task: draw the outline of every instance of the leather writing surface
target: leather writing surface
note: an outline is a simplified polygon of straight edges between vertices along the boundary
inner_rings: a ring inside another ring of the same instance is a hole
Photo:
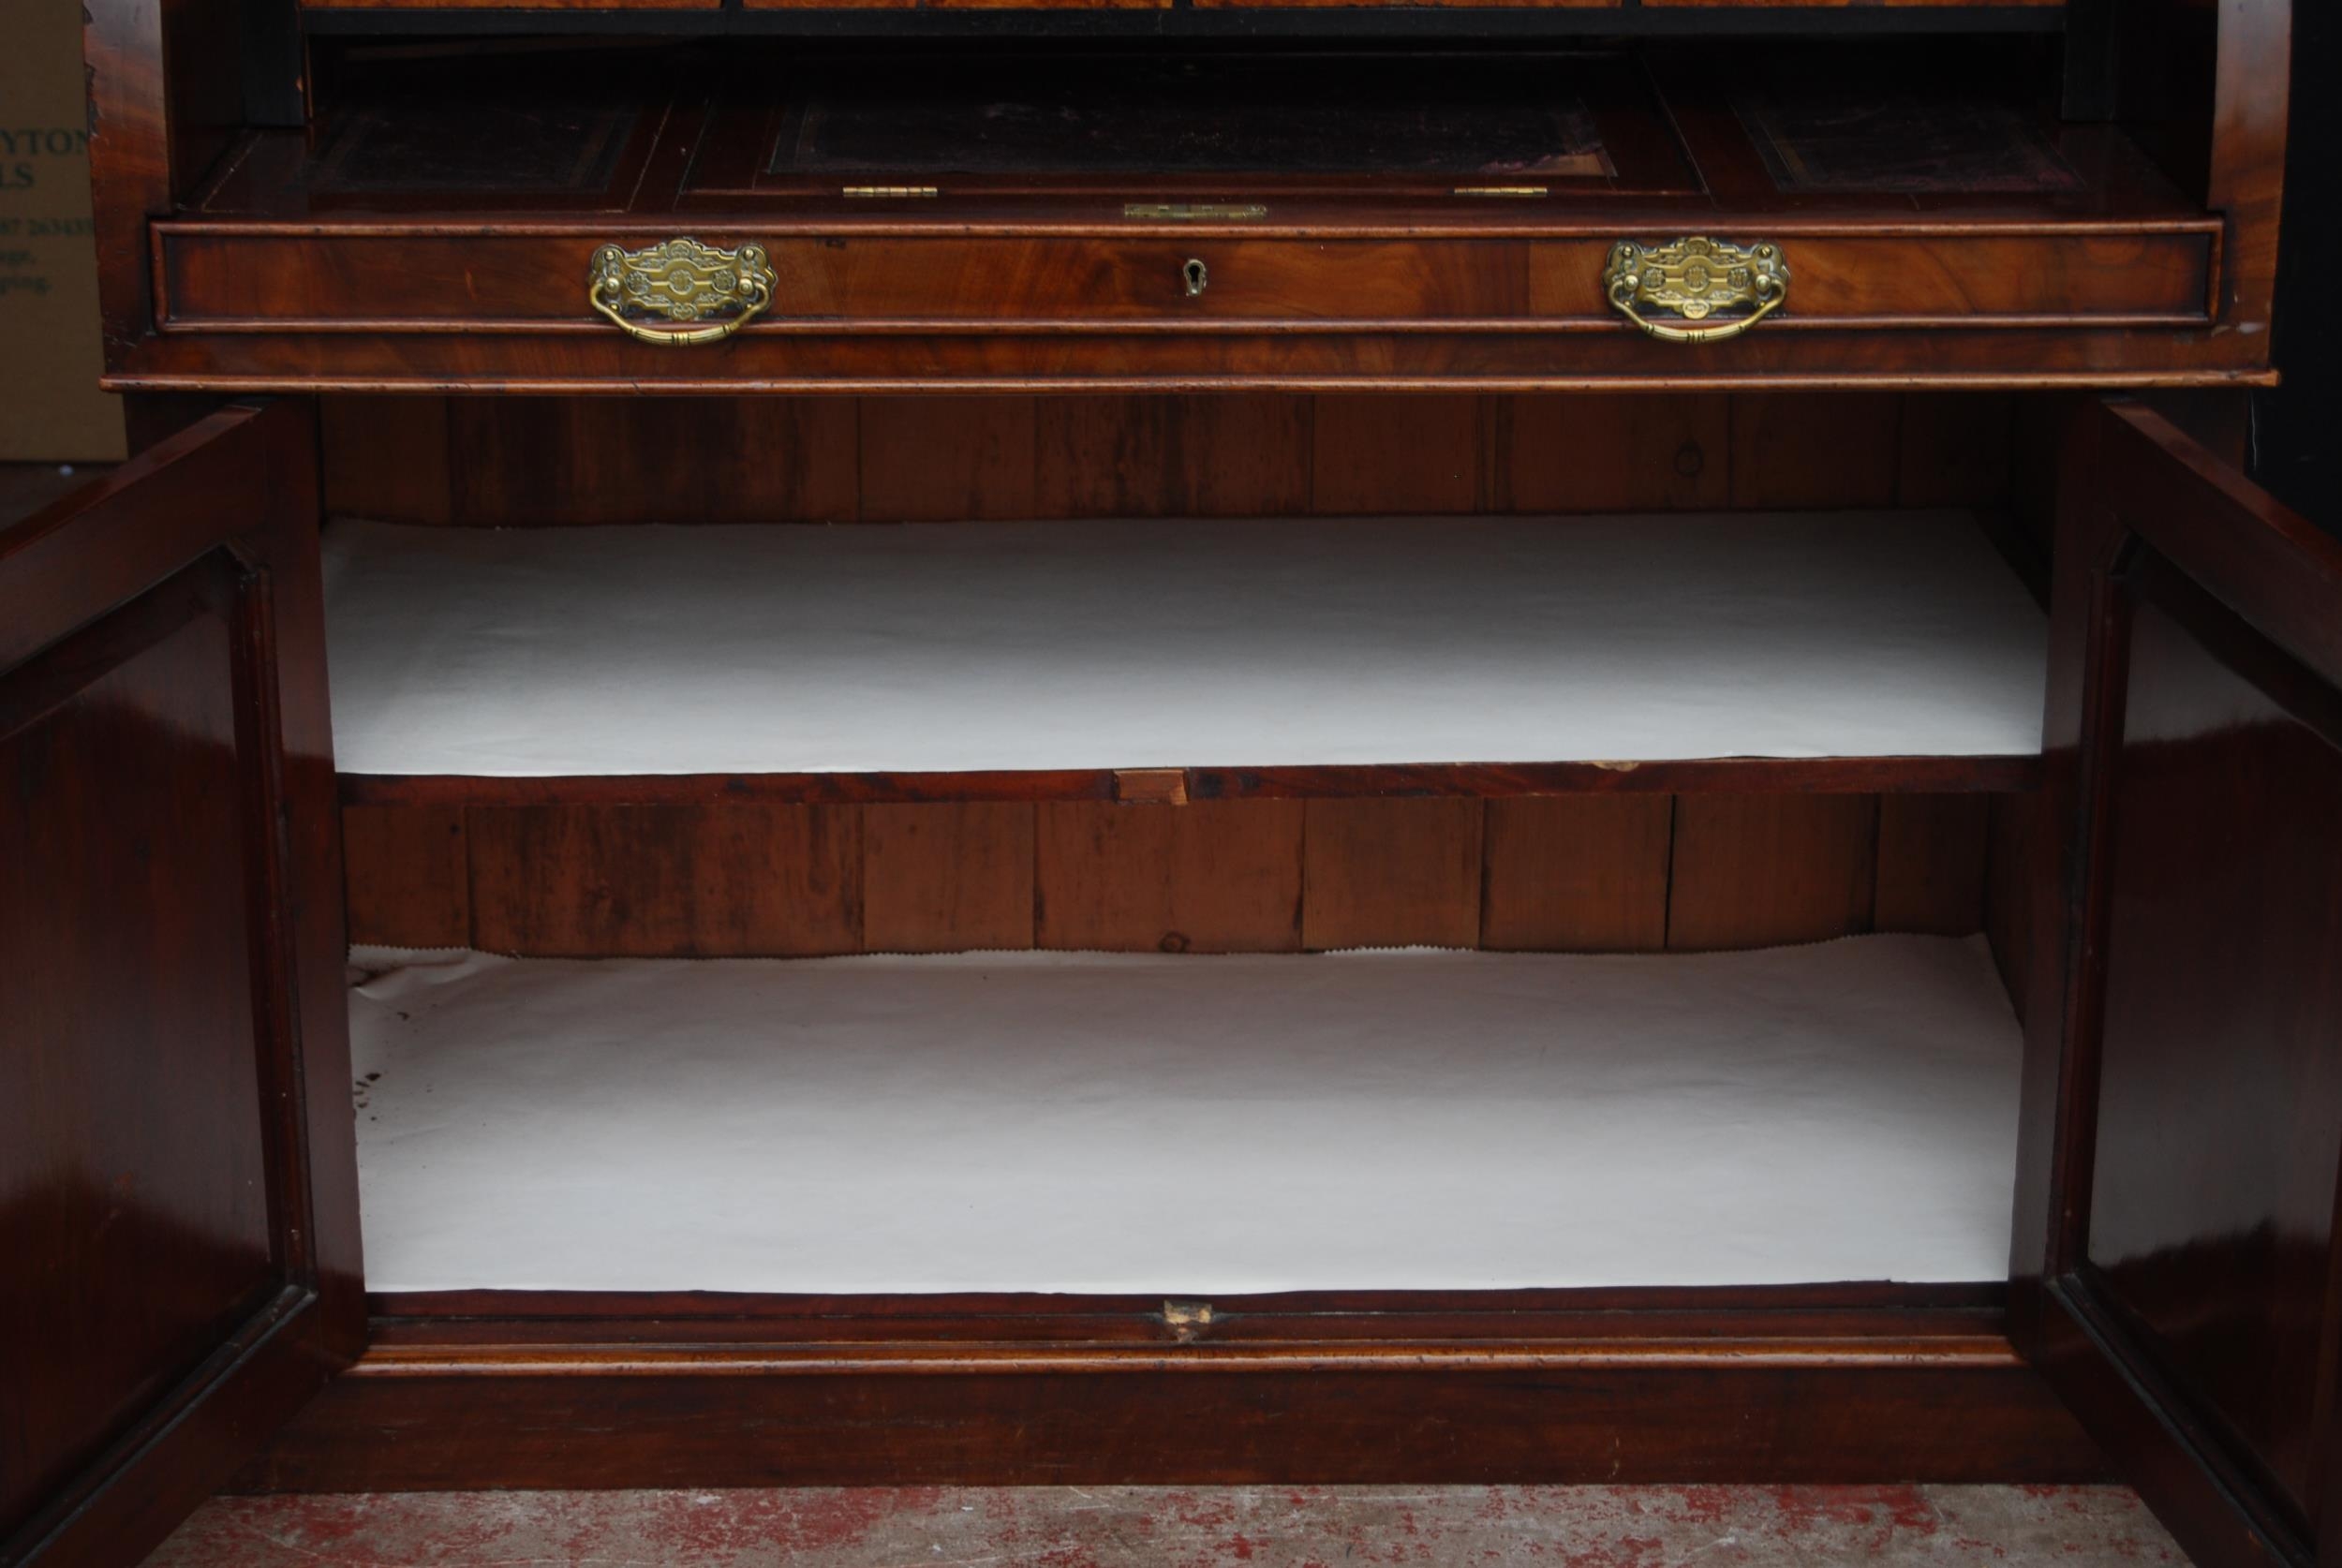
[[[1574,83],[1571,63],[1533,56],[1516,62],[1490,55],[1396,57],[1318,55],[1282,58],[1045,55],[1036,60],[924,65],[896,60],[829,67],[807,85],[772,149],[766,172],[985,173],[1436,172],[1464,176],[1532,175],[1601,179],[1613,171],[1591,112]]]

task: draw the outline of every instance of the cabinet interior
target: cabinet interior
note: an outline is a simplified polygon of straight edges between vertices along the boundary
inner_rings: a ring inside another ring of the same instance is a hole
[[[1803,214],[2030,215],[2041,221],[2200,219],[2202,204],[2120,125],[2062,114],[2057,39],[2023,32],[1900,38],[1166,39],[660,39],[316,37],[313,90],[299,126],[245,127],[182,210],[218,219],[493,211],[555,215],[672,210],[719,217],[891,214],[907,218],[1002,203],[1089,217],[1104,203],[1190,199],[1242,222],[1247,200],[1277,203],[1251,219],[1282,219],[1298,200],[1366,219],[1376,206],[1494,201],[1493,221],[1530,226],[1595,201],[1608,215],[1712,202],[1722,222]]]
[[[6,1251],[36,1261],[0,1556],[133,1561],[212,1490],[1276,1481],[2132,1481],[2204,1561],[2315,1558],[2328,1400],[2286,1398],[2335,1363],[2333,840],[2342,555],[2245,476],[2253,390],[2271,386],[2296,10],[2287,0],[1897,1],[817,0],[87,0],[82,22],[104,390],[125,395],[132,459],[0,540],[5,802],[33,879],[0,898],[23,1028]]]
[[[376,1290],[1175,1293],[1968,1281],[1998,1277],[2013,1147],[2053,400],[1989,395],[1693,396],[1635,398],[336,399],[325,402],[327,609],[341,766],[363,1189]],[[1675,743],[1635,756],[1593,741],[1610,709],[1676,713]],[[1477,689],[1529,739],[1501,757],[1454,739]],[[1294,1074],[1327,1087],[1303,1114]]]

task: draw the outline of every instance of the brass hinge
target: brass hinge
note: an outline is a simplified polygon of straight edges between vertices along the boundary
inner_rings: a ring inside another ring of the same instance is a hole
[[[1246,203],[1135,202],[1124,204],[1123,212],[1125,218],[1159,221],[1250,221],[1265,217],[1268,211],[1265,204]]]
[[[842,188],[842,195],[847,198],[859,199],[934,199],[940,195],[939,187],[932,185],[849,185]]]
[[[1163,1317],[1179,1342],[1191,1342],[1211,1324],[1214,1319],[1214,1308],[1208,1302],[1174,1300],[1164,1300]]]
[[[1549,193],[1549,187],[1542,185],[1475,185],[1454,187],[1452,195],[1460,198],[1486,199],[1535,199],[1547,197]]]

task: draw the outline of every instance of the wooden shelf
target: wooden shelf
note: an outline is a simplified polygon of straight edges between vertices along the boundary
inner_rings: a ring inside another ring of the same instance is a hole
[[[1448,1290],[1993,1280],[2006,1267],[2021,1037],[1979,940],[1875,937],[1750,954],[1609,957],[1415,953],[1307,957],[1016,954],[767,962],[552,961],[361,952],[352,1019],[368,1282],[372,1291],[516,1290],[1236,1294],[1297,1290]]]
[[[1187,799],[1356,794],[1527,794],[1624,789],[1944,790],[2023,787],[2039,765],[2044,620],[1970,514],[1947,511],[1553,519],[1468,518],[476,530],[346,522],[329,526],[326,548],[337,755],[349,802],[456,804],[711,800]]]

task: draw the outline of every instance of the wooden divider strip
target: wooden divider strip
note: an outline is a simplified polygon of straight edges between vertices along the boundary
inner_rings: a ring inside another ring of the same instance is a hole
[[[1306,803],[1302,941],[1311,950],[1416,946],[1468,948],[1479,946],[1484,802],[1471,799],[1315,800]]]
[[[1750,948],[1832,938],[1870,930],[1875,887],[1878,796],[1702,794],[1677,796],[1668,946],[1680,951]]]
[[[347,806],[344,824],[351,940],[403,946],[464,946],[540,955],[725,955],[1024,949],[1265,953],[1413,944],[1533,951],[1658,951],[1766,946],[1878,929],[1963,935],[1991,925],[2008,952],[2023,871],[2000,796],[1793,794],[1204,802],[1183,805],[1089,802],[809,806],[753,802],[703,806]]]
[[[467,810],[452,806],[360,806],[343,808],[343,861],[351,941],[412,948],[462,947],[472,943]]]
[[[1296,951],[1302,945],[1303,805],[1282,802],[1195,803],[1189,806],[1046,803],[1037,806],[1036,945],[1047,949],[1220,953]]]
[[[1599,952],[1660,950],[1666,943],[1674,806],[1672,796],[1619,794],[1549,797],[1488,802],[1480,945],[1492,950]]]
[[[1035,939],[1036,806],[1013,804],[872,806],[862,808],[862,945],[867,951],[911,953],[1031,948]]]
[[[863,951],[863,807],[744,806],[612,807],[548,806],[471,808],[467,825],[474,944],[487,951],[570,956],[618,954],[675,956],[837,954]]]
[[[1988,845],[1988,815],[1993,796],[1916,795],[1880,798],[1878,817],[1877,860],[1874,921],[1877,929],[1958,936],[1976,932],[1982,926]]]

